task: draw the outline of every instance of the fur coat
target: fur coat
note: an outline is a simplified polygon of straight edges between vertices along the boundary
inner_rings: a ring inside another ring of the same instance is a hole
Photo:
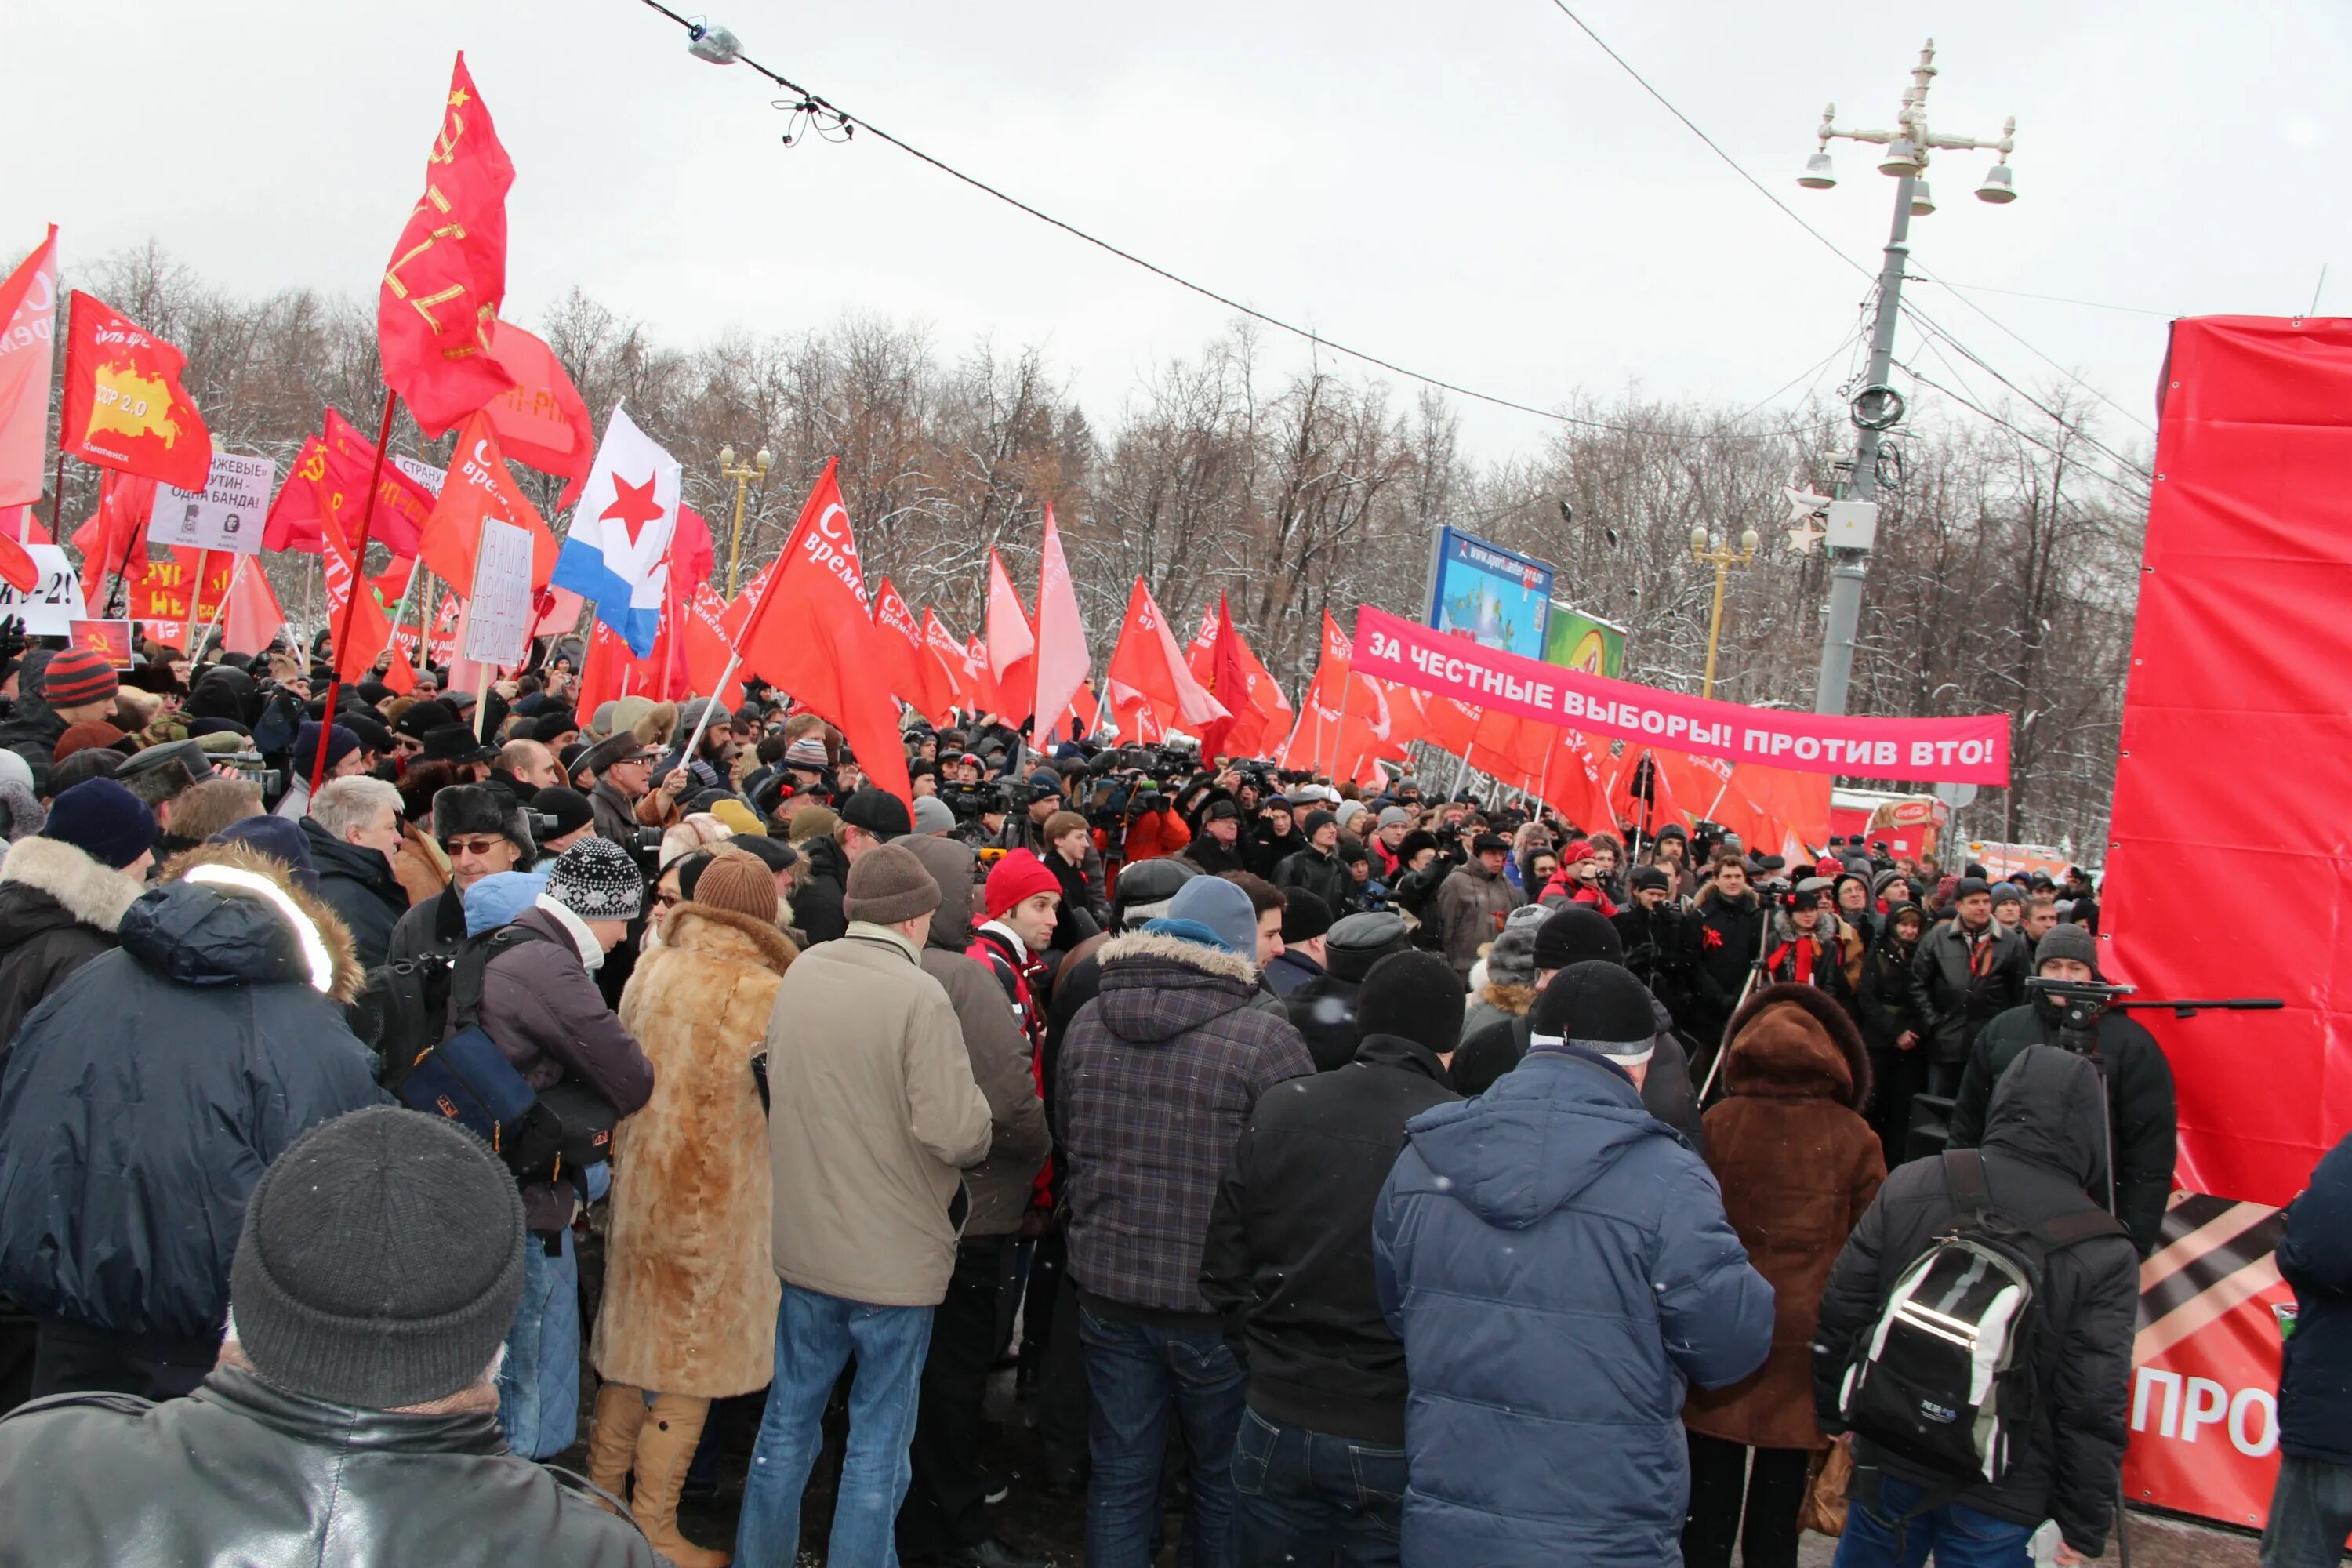
[[[115,931],[125,910],[145,889],[142,879],[110,868],[71,844],[35,836],[11,845],[0,868],[0,1052],[27,1013],[76,968],[116,946]]]
[[[711,1398],[744,1394],[765,1386],[773,1375],[773,1334],[780,1291],[771,1256],[772,1192],[767,1125],[750,1061],[761,1048],[779,983],[796,951],[782,932],[750,917],[689,901],[675,907],[664,920],[662,944],[641,956],[621,1001],[619,1015],[656,1069],[651,1100],[615,1127],[605,1283],[590,1359],[604,1380],[662,1392]]]
[[[1714,1392],[1693,1388],[1684,1413],[1688,1428],[1723,1440],[1773,1448],[1827,1448],[1813,1417],[1811,1346],[1822,1291],[1850,1231],[1866,1210],[1886,1174],[1880,1142],[1859,1112],[1869,1089],[1868,1054],[1858,1029],[1838,1002],[1814,985],[1782,983],[1759,990],[1731,1019],[1724,1075],[1728,1095],[1704,1117],[1707,1163],[1720,1184],[1726,1211],[1754,1268],[1774,1287],[1776,1314],[1771,1350],[1762,1367],[1739,1382]]]

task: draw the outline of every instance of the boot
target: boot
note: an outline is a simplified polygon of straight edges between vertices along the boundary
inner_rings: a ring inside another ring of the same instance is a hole
[[[678,1568],[729,1568],[730,1552],[698,1547],[680,1535],[676,1520],[680,1492],[711,1405],[708,1398],[665,1394],[656,1395],[647,1419],[638,1432],[635,1458],[636,1487],[632,1507],[637,1522],[650,1544]]]
[[[625,1497],[625,1487],[647,1411],[641,1388],[607,1382],[599,1386],[593,1405],[587,1458],[587,1475],[595,1485],[617,1498]]]

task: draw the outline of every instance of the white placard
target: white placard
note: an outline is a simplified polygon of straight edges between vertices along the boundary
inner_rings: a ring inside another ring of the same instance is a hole
[[[28,594],[0,579],[0,616],[22,616],[28,636],[69,636],[71,621],[89,618],[79,578],[60,545],[32,544],[26,547],[40,574],[34,592]]]
[[[395,453],[390,458],[391,462],[405,475],[437,498],[446,481],[446,470],[434,467],[410,456]]]
[[[201,494],[162,485],[157,486],[147,532],[148,541],[163,545],[258,554],[263,547],[264,522],[270,502],[277,464],[268,458],[215,452],[205,489]]]
[[[493,667],[520,663],[535,614],[532,590],[533,541],[528,529],[485,516],[477,547],[474,579],[468,599],[463,653],[464,658]]]

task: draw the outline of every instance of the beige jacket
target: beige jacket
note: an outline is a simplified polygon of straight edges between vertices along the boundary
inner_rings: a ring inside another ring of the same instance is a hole
[[[773,1197],[773,1258],[778,1276],[795,1287],[867,1304],[927,1307],[941,1301],[955,1261],[961,1168],[978,1163],[990,1151],[991,1108],[973,1079],[955,1011],[940,984],[919,968],[918,951],[894,930],[853,921],[842,940],[819,944],[794,960],[779,985],[766,1036],[772,1101],[769,1133]]]

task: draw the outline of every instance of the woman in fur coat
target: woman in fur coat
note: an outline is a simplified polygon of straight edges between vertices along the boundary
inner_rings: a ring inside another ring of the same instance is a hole
[[[589,1449],[590,1478],[615,1496],[634,1470],[634,1513],[653,1544],[680,1568],[723,1568],[729,1554],[694,1546],[677,1532],[677,1502],[713,1399],[762,1389],[773,1376],[772,1328],[781,1291],[771,1260],[772,1196],[766,1121],[751,1063],[763,1039],[779,981],[797,951],[778,928],[774,879],[760,859],[723,850],[704,868],[691,896],[661,917],[661,942],[642,954],[622,998],[618,1015],[656,1068],[652,1099],[615,1127],[605,1284],[590,1356],[601,1378]]]

